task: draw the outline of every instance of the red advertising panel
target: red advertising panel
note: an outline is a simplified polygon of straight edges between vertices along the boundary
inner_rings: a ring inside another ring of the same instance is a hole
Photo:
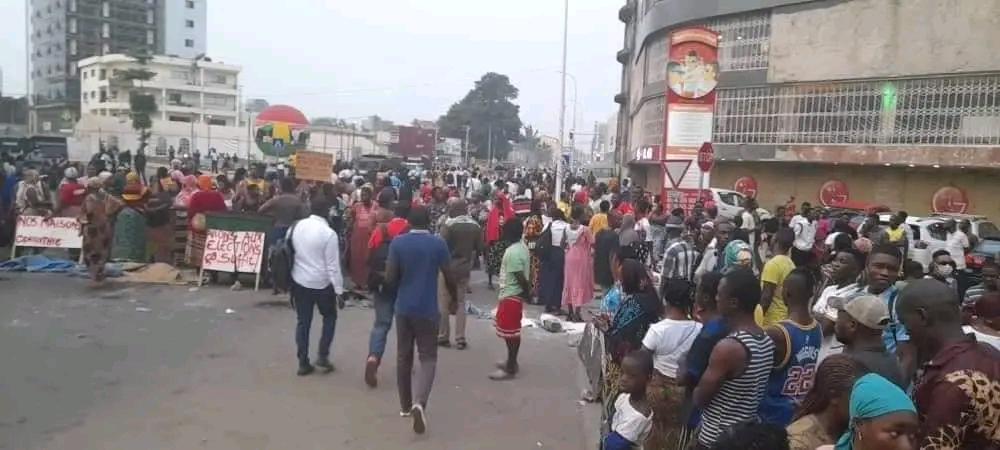
[[[425,157],[430,158],[434,156],[435,142],[435,130],[430,128],[424,128],[408,126],[398,126],[398,142],[394,142],[389,146],[392,152],[404,157]]]
[[[849,190],[847,186],[843,181],[836,179],[831,179],[824,183],[820,188],[818,195],[818,199],[821,205],[827,207],[842,205],[850,200]]]
[[[962,189],[954,186],[944,186],[937,190],[933,196],[931,201],[932,211],[936,213],[964,213],[968,210],[969,202],[966,192]]]

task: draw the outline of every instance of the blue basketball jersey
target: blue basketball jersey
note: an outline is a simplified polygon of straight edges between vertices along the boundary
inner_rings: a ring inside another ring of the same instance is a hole
[[[796,406],[812,387],[818,362],[818,357],[823,337],[821,328],[817,322],[807,326],[802,326],[788,319],[775,324],[784,335],[787,349],[784,360],[775,362],[775,366],[769,378],[765,395],[758,410],[762,421],[786,427],[790,423]]]

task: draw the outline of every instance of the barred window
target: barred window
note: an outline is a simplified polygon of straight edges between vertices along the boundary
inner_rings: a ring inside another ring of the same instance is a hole
[[[718,90],[715,121],[714,140],[719,143],[850,144],[1000,145],[1000,73],[985,76],[884,80],[832,83],[818,83]]]
[[[768,69],[769,42],[771,30],[771,11],[762,11],[745,14],[722,17],[713,19],[703,25],[719,33],[719,62],[721,71],[740,71]]]
[[[645,84],[664,81],[666,77],[668,58],[668,50],[669,34],[663,34],[652,41],[647,45],[645,53]]]
[[[661,96],[648,101],[643,104],[636,118],[641,124],[642,129],[640,142],[634,142],[632,147],[655,145],[661,145],[663,140],[664,124],[664,97]]]

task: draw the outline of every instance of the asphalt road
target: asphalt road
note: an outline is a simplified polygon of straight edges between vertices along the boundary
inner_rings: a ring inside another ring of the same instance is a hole
[[[361,379],[373,311],[358,305],[343,310],[338,321],[332,359],[338,370],[330,375],[295,376],[294,317],[280,299],[265,292],[231,291],[222,287],[191,288],[143,285],[115,285],[96,291],[87,289],[83,281],[62,275],[8,274],[0,282],[0,350],[4,363],[0,371],[0,449],[269,449],[274,448],[411,449],[593,449],[597,407],[579,404],[580,376],[571,337],[535,329],[525,330],[520,378],[506,382],[491,381],[486,376],[504,351],[488,320],[469,318],[469,350],[441,349],[436,384],[428,407],[429,431],[425,436],[414,436],[408,420],[398,417],[392,332],[378,390],[369,390]],[[471,301],[489,310],[495,301],[480,280]],[[318,340],[318,314],[312,336]]]

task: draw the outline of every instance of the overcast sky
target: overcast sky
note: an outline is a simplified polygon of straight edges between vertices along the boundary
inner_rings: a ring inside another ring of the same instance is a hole
[[[563,2],[558,0],[507,0],[503,2],[482,2],[463,0],[386,0],[375,2],[351,2],[308,0],[282,0],[276,3],[257,0],[210,0],[208,4],[208,53],[214,60],[243,66],[242,79],[246,95],[299,107],[308,117],[329,116],[352,118],[376,114],[391,120],[435,119],[465,94],[482,74],[493,71],[508,75],[520,90],[521,119],[548,134],[557,134],[558,124]],[[568,72],[579,80],[577,131],[589,134],[595,121],[604,122],[615,109],[612,96],[618,91],[620,68],[613,55],[622,47],[623,27],[616,14],[621,2],[602,0],[571,0]],[[24,45],[23,0],[0,0],[0,17],[15,18],[0,28],[0,61],[5,95],[22,95],[25,91]],[[573,80],[567,84],[567,131],[572,121]]]

